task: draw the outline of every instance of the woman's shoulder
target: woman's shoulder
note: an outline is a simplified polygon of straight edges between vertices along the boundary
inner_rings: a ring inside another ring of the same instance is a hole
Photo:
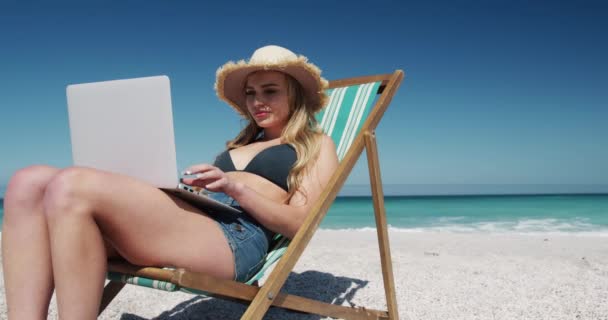
[[[336,146],[332,138],[326,134],[322,133],[318,140],[320,145],[319,148],[319,159],[322,161],[337,162],[337,155]]]
[[[321,147],[321,149],[330,148],[335,150],[335,144],[332,138],[326,134],[324,133],[320,133],[320,137],[319,140]]]

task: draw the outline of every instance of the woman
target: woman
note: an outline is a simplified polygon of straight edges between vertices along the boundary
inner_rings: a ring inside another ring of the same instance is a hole
[[[108,258],[122,258],[137,265],[175,266],[228,279],[244,280],[259,268],[260,262],[267,250],[269,238],[276,232],[292,238],[339,163],[332,140],[318,131],[314,114],[321,109],[326,99],[324,92],[326,82],[320,75],[320,70],[304,58],[276,45],[257,49],[248,62],[229,63],[218,69],[216,83],[217,95],[249,120],[248,124],[217,158],[214,165],[204,164],[192,166],[185,171],[184,183],[208,189],[223,197],[227,203],[241,210],[242,214],[213,213],[205,212],[148,184],[129,177],[88,168],[59,169],[46,166],[34,166],[20,170],[11,178],[5,197],[5,212],[2,236],[2,254],[8,311],[10,319],[37,319],[46,318],[50,298],[55,287],[60,319],[96,319],[103,288]]]

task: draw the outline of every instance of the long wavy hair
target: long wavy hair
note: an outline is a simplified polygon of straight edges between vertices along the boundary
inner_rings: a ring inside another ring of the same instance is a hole
[[[282,132],[281,137],[281,143],[289,144],[294,147],[298,158],[292,167],[288,176],[288,199],[298,191],[306,196],[305,190],[299,190],[304,176],[312,163],[318,158],[322,133],[319,127],[312,108],[307,107],[304,92],[299,82],[289,75],[284,74],[287,81],[287,86],[289,110],[289,120]],[[258,126],[252,116],[248,112],[247,117],[247,124],[233,140],[228,141],[226,145],[228,149],[234,149],[248,144],[254,141],[263,130],[262,128]]]

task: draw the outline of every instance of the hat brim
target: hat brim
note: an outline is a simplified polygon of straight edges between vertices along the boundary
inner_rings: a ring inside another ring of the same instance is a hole
[[[298,59],[270,64],[264,64],[248,63],[243,60],[235,63],[230,61],[218,69],[216,76],[216,80],[215,87],[218,97],[228,103],[242,116],[247,117],[247,113],[244,88],[247,77],[252,73],[258,71],[277,71],[285,73],[291,76],[302,85],[304,93],[307,107],[312,109],[313,113],[315,113],[322,109],[325,105],[327,98],[325,91],[327,87],[327,81],[321,77],[321,70],[313,64],[308,62],[305,57],[299,55]]]

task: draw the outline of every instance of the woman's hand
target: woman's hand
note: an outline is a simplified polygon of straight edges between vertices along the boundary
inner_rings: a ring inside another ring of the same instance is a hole
[[[201,164],[189,167],[182,173],[185,175],[191,176],[182,178],[183,183],[194,186],[201,187],[213,192],[222,192],[232,196],[238,187],[238,184],[230,178],[225,172],[214,166],[207,164]]]

